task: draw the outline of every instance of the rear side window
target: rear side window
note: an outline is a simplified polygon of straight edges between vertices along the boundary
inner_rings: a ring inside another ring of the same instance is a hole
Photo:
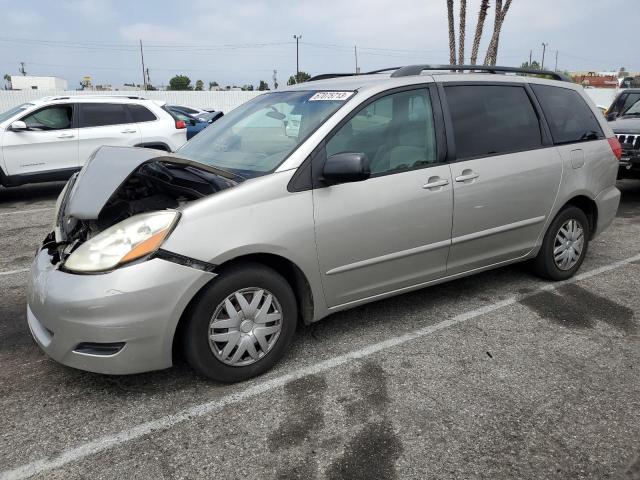
[[[133,121],[138,123],[143,122],[153,121],[157,119],[157,118],[150,110],[143,106],[135,104],[130,104],[132,105],[128,105],[129,110],[131,114]]]
[[[80,121],[80,127],[90,127],[114,125],[130,123],[129,116],[124,104],[89,103],[80,103],[81,114]]]
[[[445,87],[447,101],[452,118],[457,158],[459,160],[533,149],[542,147],[542,141],[539,120],[524,87],[516,86],[476,85],[461,85]]]
[[[565,88],[542,85],[530,84],[541,105],[550,128],[554,144],[564,144],[604,138],[602,130],[592,111],[577,91]]]

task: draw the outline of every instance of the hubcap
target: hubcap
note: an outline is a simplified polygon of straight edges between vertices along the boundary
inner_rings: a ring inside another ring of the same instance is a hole
[[[584,230],[580,222],[574,219],[570,219],[565,222],[559,230],[556,236],[554,244],[554,261],[557,267],[562,270],[569,270],[577,264],[581,257],[584,245]]]
[[[227,365],[236,366],[244,366],[252,364],[264,357],[273,347],[277,342],[282,326],[282,310],[277,298],[267,290],[256,288],[246,288],[233,293],[217,306],[208,327],[209,345],[215,357]]]

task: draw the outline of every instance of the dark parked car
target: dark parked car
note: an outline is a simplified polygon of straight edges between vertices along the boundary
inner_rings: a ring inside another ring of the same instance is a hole
[[[629,89],[620,93],[614,101],[607,114],[607,118],[612,120],[609,123],[621,144],[623,151],[620,163],[619,174],[619,178],[636,178],[640,179],[640,89]]]
[[[640,88],[629,88],[621,91],[615,98],[606,112],[607,120],[611,121],[614,120],[625,111],[635,104],[640,98]]]

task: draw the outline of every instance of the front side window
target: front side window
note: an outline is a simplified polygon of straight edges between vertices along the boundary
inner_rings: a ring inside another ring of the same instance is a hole
[[[81,112],[80,127],[92,127],[125,124],[130,123],[129,117],[124,104],[90,103],[80,103]]]
[[[524,87],[507,85],[503,86],[489,85],[460,85],[444,87],[453,125],[457,159],[461,160],[540,148],[542,144],[540,125],[536,113]]]
[[[57,105],[45,108],[44,108],[24,117],[21,121],[24,121],[29,129],[34,130],[58,130],[71,128],[72,124],[73,110],[71,105]]]
[[[354,92],[284,91],[263,94],[235,109],[211,125],[189,141],[176,152],[181,156],[225,170],[245,178],[263,175],[274,170],[317,128],[350,98]]]
[[[602,130],[592,111],[580,94],[571,89],[544,85],[531,84],[531,86],[543,109],[555,144],[564,144],[604,138]]]
[[[437,162],[436,138],[430,97],[427,89],[419,89],[392,94],[379,99],[364,107],[333,135],[326,145],[327,156],[345,152],[365,153],[369,158],[372,175],[399,172],[422,167]]]

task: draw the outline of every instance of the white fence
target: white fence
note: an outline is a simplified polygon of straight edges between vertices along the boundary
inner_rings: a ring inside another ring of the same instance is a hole
[[[20,104],[46,96],[93,95],[138,95],[146,98],[165,101],[169,104],[183,105],[199,108],[209,108],[222,111],[226,113],[263,92],[253,91],[116,91],[99,92],[91,91],[53,91],[31,90],[12,90],[6,91],[0,90],[0,113]],[[585,90],[597,105],[608,107],[617,93],[619,89],[590,88]]]
[[[255,91],[108,91],[104,92],[88,91],[65,91],[53,90],[49,91],[39,90],[0,90],[0,113],[18,105],[47,96],[96,95],[137,95],[149,99],[165,101],[169,104],[183,105],[199,108],[209,108],[222,111],[226,113],[236,107],[262,93]]]

